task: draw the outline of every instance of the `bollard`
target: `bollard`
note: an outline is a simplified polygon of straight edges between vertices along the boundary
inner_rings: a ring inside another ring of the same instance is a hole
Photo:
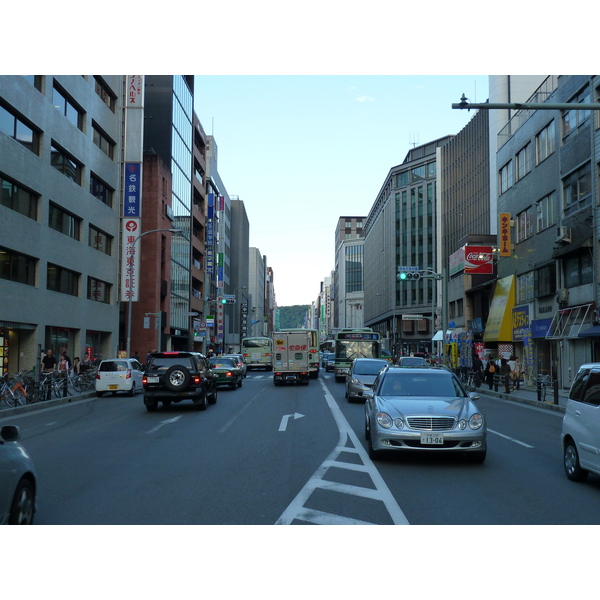
[[[554,401],[554,403],[555,405],[559,405],[558,383],[558,380],[556,379],[554,380],[553,381]]]

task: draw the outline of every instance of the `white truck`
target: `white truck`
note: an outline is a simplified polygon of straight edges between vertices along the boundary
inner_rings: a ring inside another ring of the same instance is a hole
[[[272,366],[274,385],[279,385],[285,383],[300,383],[309,384],[309,372],[310,338],[308,331],[278,331],[273,333]]]

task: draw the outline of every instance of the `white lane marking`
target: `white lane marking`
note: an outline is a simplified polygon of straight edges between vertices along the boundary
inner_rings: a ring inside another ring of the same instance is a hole
[[[305,503],[316,488],[325,488],[330,490],[363,497],[368,497],[383,502],[394,524],[399,525],[409,525],[408,521],[379,472],[374,465],[323,381],[319,381],[324,391],[325,398],[340,432],[340,438],[337,446],[320,466],[275,523],[279,525],[288,525],[295,519],[301,520],[317,524],[374,524],[356,519],[352,519],[303,507]],[[327,481],[323,479],[328,469],[332,466],[366,472],[375,484],[376,490]],[[335,460],[341,453],[354,452],[361,458],[363,465],[358,465]],[[354,443],[354,449],[346,446],[347,437]]]
[[[169,424],[174,423],[180,419],[182,415],[179,415],[179,416],[168,419],[161,422],[155,427],[145,433],[149,434],[153,433],[158,430],[163,426]]]
[[[295,414],[291,414],[285,415],[283,416],[278,431],[283,432],[281,431],[286,431],[289,420],[292,418],[295,420],[303,417],[305,416],[299,413],[293,413]]]
[[[516,439],[495,431],[488,428],[487,431],[494,434],[506,439],[515,443],[523,446],[527,448],[534,448],[534,446],[532,446]]]

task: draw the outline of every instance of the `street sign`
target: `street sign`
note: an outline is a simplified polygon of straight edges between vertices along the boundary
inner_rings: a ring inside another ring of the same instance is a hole
[[[419,314],[403,314],[402,316],[402,320],[421,320],[424,318],[423,315]]]
[[[419,271],[419,267],[417,266],[398,266],[397,268],[398,272],[418,271]]]

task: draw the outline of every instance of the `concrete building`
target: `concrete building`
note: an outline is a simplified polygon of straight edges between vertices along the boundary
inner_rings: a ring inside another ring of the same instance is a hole
[[[334,287],[335,291],[334,312],[334,328],[362,328],[364,324],[363,316],[364,296],[363,267],[363,224],[367,217],[359,216],[343,216],[339,218],[335,233],[335,264]]]
[[[271,334],[268,328],[268,317],[269,313],[267,301],[267,260],[256,247],[249,248],[248,295],[248,304],[246,337],[257,336],[267,336]]]
[[[385,180],[367,217],[364,228],[364,278],[365,300],[364,322],[366,327],[371,327],[390,340],[390,349],[397,355],[421,351],[431,351],[433,334],[432,321],[437,294],[434,279],[424,278],[414,281],[399,282],[398,277],[398,267],[410,267],[421,270],[428,269],[435,271],[438,265],[437,222],[438,198],[436,185],[438,149],[445,145],[453,136],[448,136],[411,149],[402,163],[392,168]]]
[[[0,345],[2,370],[14,372],[38,366],[41,349],[52,349],[56,355],[65,350],[71,358],[82,357],[87,347],[98,358],[115,356],[119,345],[119,254],[122,193],[121,168],[122,111],[124,92],[124,76],[0,76],[0,179],[2,190],[0,205]]]

